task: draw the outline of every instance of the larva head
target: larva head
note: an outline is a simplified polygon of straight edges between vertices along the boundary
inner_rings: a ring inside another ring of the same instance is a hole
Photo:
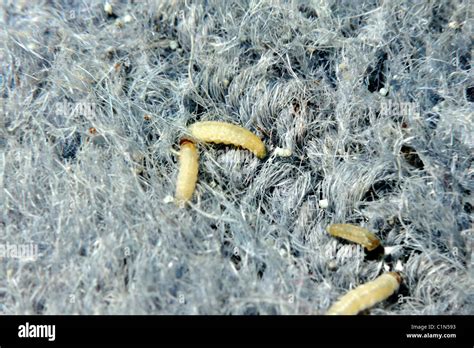
[[[392,276],[396,279],[399,284],[401,284],[402,280],[402,278],[399,273],[395,272],[389,272],[388,274]]]
[[[257,157],[261,159],[265,158],[267,153],[266,150],[265,146],[262,141],[262,143],[261,144],[255,152],[254,152]]]
[[[194,141],[191,140],[191,139],[184,137],[180,140],[179,145],[182,146],[188,144],[193,144],[194,146]]]
[[[367,242],[365,246],[368,251],[372,251],[373,250],[380,246],[380,241],[378,238],[374,238],[368,237],[367,240]]]
[[[256,155],[259,159],[262,159],[266,157],[267,152],[266,147],[262,140],[260,138],[246,130],[243,131],[248,134],[247,138],[247,142],[246,145],[240,144],[245,148],[246,148]]]

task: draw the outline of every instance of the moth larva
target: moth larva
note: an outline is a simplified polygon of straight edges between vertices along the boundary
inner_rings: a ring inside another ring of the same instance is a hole
[[[333,224],[327,227],[327,232],[333,236],[342,238],[362,245],[369,251],[373,250],[380,245],[380,241],[377,236],[372,233],[366,229],[361,227],[349,224]]]
[[[229,144],[242,147],[247,149],[254,153],[258,158],[264,158],[266,154],[266,149],[264,143],[254,134],[242,127],[225,122],[213,121],[196,122],[189,127],[189,130],[193,137],[201,141],[206,142]]]
[[[191,199],[196,185],[198,173],[198,153],[195,144],[187,140],[183,140],[180,145],[179,160],[179,171],[176,184],[176,201],[183,203]]]
[[[326,314],[329,315],[354,315],[365,309],[372,307],[373,305],[386,299],[397,291],[401,282],[401,278],[399,274],[395,272],[389,272],[382,275],[370,282],[364,284],[350,291],[339,299],[337,302],[330,307]]]

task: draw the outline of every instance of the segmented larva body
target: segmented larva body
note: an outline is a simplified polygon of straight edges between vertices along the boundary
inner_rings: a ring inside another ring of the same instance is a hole
[[[373,281],[364,284],[350,291],[345,295],[340,298],[337,302],[330,307],[326,314],[329,315],[354,315],[365,309],[372,307],[373,305],[386,299],[397,291],[401,282],[401,278],[399,274],[395,272],[389,272],[380,276]]]
[[[200,141],[216,143],[229,144],[242,147],[247,149],[254,153],[258,158],[264,158],[266,154],[266,149],[264,143],[254,134],[245,128],[225,122],[213,121],[206,121],[202,122],[198,122],[193,124],[188,128],[193,137]]]
[[[179,170],[176,185],[176,192],[175,197],[178,203],[185,203],[191,199],[196,185],[198,174],[198,153],[195,144],[187,140],[183,140],[180,145],[179,160]]]
[[[342,238],[359,244],[365,247],[369,251],[373,250],[380,245],[380,241],[377,236],[366,229],[362,227],[349,224],[333,224],[327,227],[327,232],[333,236]]]

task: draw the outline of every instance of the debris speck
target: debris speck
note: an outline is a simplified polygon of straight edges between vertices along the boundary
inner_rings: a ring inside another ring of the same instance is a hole
[[[108,2],[107,1],[104,5],[104,10],[108,15],[112,15],[113,11],[112,5]]]
[[[383,96],[386,96],[388,93],[388,89],[384,87],[383,87],[379,90],[379,94]]]
[[[168,195],[164,197],[163,202],[163,203],[168,204],[173,202],[174,201],[174,197],[170,195]]]
[[[334,260],[330,260],[329,262],[328,260],[327,266],[329,270],[333,271],[337,269],[337,262]]]
[[[398,271],[399,272],[404,270],[404,268],[400,260],[399,259],[396,263],[395,268],[394,266],[395,271]]]
[[[459,29],[461,25],[460,24],[458,21],[451,21],[450,23],[449,21],[448,27],[451,29]]]
[[[290,157],[292,154],[292,150],[288,148],[283,148],[277,147],[276,149],[275,147],[274,153],[276,156],[283,157]]]
[[[170,49],[175,50],[178,48],[178,44],[175,40],[171,40],[169,43],[169,45]]]

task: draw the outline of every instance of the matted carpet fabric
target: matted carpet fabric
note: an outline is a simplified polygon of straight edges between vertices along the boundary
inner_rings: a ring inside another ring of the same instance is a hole
[[[472,10],[467,1],[142,1],[138,2],[40,1],[5,1],[1,4],[0,57],[0,184],[0,314],[323,314],[342,294],[388,271],[400,271],[403,281],[397,293],[370,309],[369,314],[474,314],[472,205],[473,173],[473,139]],[[206,120],[230,122],[250,130],[264,141],[269,155],[261,160],[247,150],[229,145],[197,144],[200,157],[197,186],[189,205],[182,208],[173,202],[178,166],[177,150],[189,124]],[[349,223],[368,228],[380,239],[386,253],[369,253],[359,245],[330,236],[325,230],[330,223]]]

